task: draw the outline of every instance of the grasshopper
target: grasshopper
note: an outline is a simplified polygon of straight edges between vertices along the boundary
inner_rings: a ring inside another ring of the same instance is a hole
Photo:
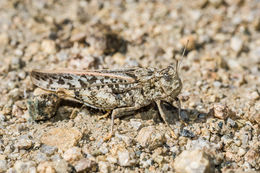
[[[182,83],[178,73],[178,61],[176,61],[176,66],[171,65],[164,69],[148,68],[138,68],[115,70],[109,70],[105,69],[99,70],[79,71],[63,70],[52,71],[40,70],[32,70],[30,75],[33,83],[37,86],[45,90],[51,91],[56,93],[60,96],[80,102],[90,107],[103,110],[112,111],[111,120],[111,130],[108,139],[113,135],[114,119],[123,116],[150,104],[154,102],[157,104],[160,114],[166,124],[171,130],[172,135],[175,136],[173,130],[166,120],[166,118],[161,106],[161,101],[163,100],[171,103],[175,100],[177,101],[179,110],[178,112],[180,117],[180,111],[181,109],[180,102],[177,97],[181,91],[182,87]],[[186,47],[186,45],[182,55],[184,55]]]

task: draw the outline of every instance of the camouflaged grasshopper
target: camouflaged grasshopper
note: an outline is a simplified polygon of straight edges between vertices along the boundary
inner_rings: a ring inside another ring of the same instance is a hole
[[[98,109],[112,111],[111,120],[111,130],[110,137],[113,135],[114,119],[123,116],[132,111],[137,110],[154,102],[157,104],[160,114],[166,124],[171,130],[172,134],[175,136],[173,131],[166,120],[166,118],[161,106],[161,101],[163,100],[171,103],[175,100],[178,100],[179,114],[180,117],[180,102],[177,97],[181,91],[182,87],[182,83],[178,73],[178,61],[176,61],[176,66],[171,65],[164,69],[148,68],[139,68],[116,70],[107,70],[75,71],[62,70],[58,71],[32,70],[31,75],[31,79],[34,84],[42,89],[55,92],[59,95],[82,103],[90,107]],[[184,56],[185,48],[183,54]]]

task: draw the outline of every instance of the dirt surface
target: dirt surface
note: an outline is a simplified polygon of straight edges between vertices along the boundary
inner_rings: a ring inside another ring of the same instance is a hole
[[[256,172],[260,171],[260,11],[260,2],[256,0],[243,0],[153,1],[113,0],[109,1],[31,0],[0,0],[0,91],[1,95],[0,102],[0,172],[168,172],[242,172],[247,171]],[[33,69],[55,70],[60,69],[74,69],[79,70],[108,68],[113,69],[135,67],[147,67],[164,68],[180,59],[186,41],[189,42],[179,73],[183,83],[183,88],[179,97],[182,103],[181,119],[186,122],[185,126],[177,117],[177,108],[165,102],[164,107],[169,122],[177,135],[177,139],[173,138],[169,130],[160,117],[155,104],[141,109],[128,116],[115,121],[116,134],[110,141],[102,140],[110,131],[110,118],[100,118],[105,112],[85,107],[77,103],[60,99],[36,88],[30,80],[29,72]]]

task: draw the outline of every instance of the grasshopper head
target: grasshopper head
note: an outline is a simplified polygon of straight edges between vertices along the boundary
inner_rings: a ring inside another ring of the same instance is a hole
[[[172,99],[173,99],[178,96],[181,91],[182,87],[182,83],[180,78],[179,77],[178,73],[179,69],[179,62],[180,61],[176,60],[176,65],[174,66],[169,66],[165,69],[163,69],[160,73],[161,78],[160,79],[160,83],[161,87],[166,95]],[[188,47],[189,40],[187,40],[187,42],[184,48],[182,55],[182,59],[183,59],[186,49],[187,45]]]
[[[182,88],[182,83],[179,77],[178,72],[178,68],[177,70],[178,65],[176,63],[176,66],[169,66],[161,71],[160,74],[160,84],[162,89],[166,95],[172,97],[170,98],[175,98],[180,92]]]

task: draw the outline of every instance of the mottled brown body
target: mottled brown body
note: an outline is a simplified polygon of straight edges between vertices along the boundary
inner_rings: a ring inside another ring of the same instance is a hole
[[[112,126],[111,133],[113,130],[113,122],[115,117],[119,117],[130,111],[136,110],[152,103],[152,102],[156,102],[159,108],[160,113],[165,121],[165,116],[162,111],[160,104],[161,99],[171,103],[176,99],[182,88],[182,84],[177,72],[176,68],[172,66],[168,66],[167,68],[161,70],[153,68],[140,68],[117,70],[104,70],[82,71],[51,71],[33,70],[31,73],[32,82],[37,86],[43,89],[55,92],[59,95],[81,102],[88,106],[98,109],[107,110],[113,110],[112,115]]]

